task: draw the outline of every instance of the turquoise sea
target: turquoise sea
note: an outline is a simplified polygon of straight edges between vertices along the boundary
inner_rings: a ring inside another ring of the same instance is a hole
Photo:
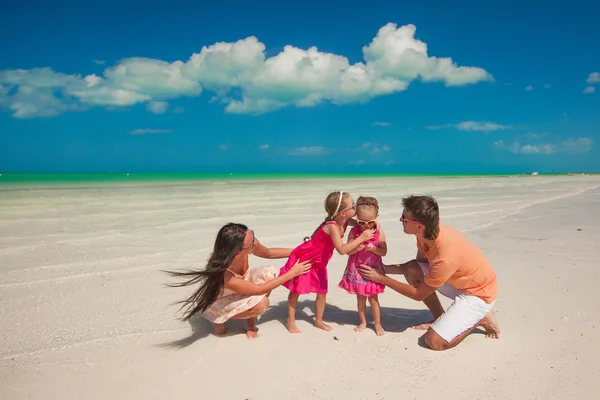
[[[20,173],[9,172],[0,174],[0,185],[11,184],[26,184],[95,183],[125,183],[195,181],[236,181],[245,180],[249,181],[260,180],[299,180],[359,178],[405,178],[433,177],[446,178],[459,177],[504,176],[517,175],[521,173],[392,173],[196,173],[192,172],[178,173],[126,173],[122,172],[108,173]],[[540,174],[541,175],[565,175],[564,173]]]

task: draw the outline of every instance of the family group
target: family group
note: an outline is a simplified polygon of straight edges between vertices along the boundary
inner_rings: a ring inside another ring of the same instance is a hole
[[[166,271],[173,276],[183,278],[182,282],[170,284],[174,287],[199,285],[192,295],[182,302],[185,312],[182,319],[187,320],[198,313],[213,324],[216,336],[227,333],[226,322],[231,319],[246,319],[246,333],[249,338],[257,337],[256,320],[268,309],[270,292],[281,285],[289,290],[286,327],[290,333],[301,333],[296,324],[296,308],[300,295],[315,293],[315,326],[326,331],[333,330],[323,319],[329,283],[327,266],[336,250],[339,255],[349,255],[346,267],[338,287],[357,297],[358,323],[355,329],[358,333],[367,327],[366,306],[369,302],[373,318],[375,333],[380,336],[385,334],[382,322],[378,295],[387,287],[414,300],[423,301],[433,315],[432,320],[412,327],[427,331],[424,336],[425,345],[434,350],[444,350],[454,347],[479,326],[484,329],[488,337],[498,338],[500,332],[494,316],[494,307],[498,291],[498,284],[495,272],[482,252],[464,235],[450,226],[440,222],[438,202],[432,196],[409,196],[402,199],[403,210],[399,219],[405,233],[416,237],[417,252],[414,258],[403,264],[384,264],[382,258],[388,253],[385,235],[379,222],[379,204],[375,198],[363,196],[354,201],[349,192],[337,191],[329,194],[324,202],[327,218],[296,248],[270,248],[262,245],[246,225],[235,223],[227,223],[218,232],[211,255],[204,269],[180,272]],[[248,257],[252,254],[266,259],[287,258],[286,264],[278,270],[271,266],[250,269]],[[445,311],[438,298],[436,291],[452,299],[453,303]],[[407,283],[401,282],[388,276],[396,274],[403,275]],[[343,237],[350,227],[346,243]]]

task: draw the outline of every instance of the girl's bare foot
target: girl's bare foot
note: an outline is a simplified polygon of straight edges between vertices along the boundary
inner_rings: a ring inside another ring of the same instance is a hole
[[[411,329],[416,330],[428,330],[434,321],[433,319],[432,321],[431,321],[424,323],[415,325],[411,327]]]
[[[226,334],[227,332],[227,328],[225,323],[213,323],[214,330],[214,334],[217,336],[222,336]]]
[[[498,339],[500,335],[500,329],[495,319],[495,310],[491,310],[482,321],[478,324],[485,329],[487,338],[491,338]]]
[[[354,331],[359,332],[363,331],[366,327],[366,323],[362,323],[360,324],[354,328]]]
[[[315,325],[318,328],[327,331],[331,331],[333,328],[330,326],[321,321],[320,322],[316,322]]]
[[[288,319],[286,322],[286,326],[290,334],[291,333],[301,333],[301,332],[297,327],[294,321],[291,323]]]
[[[251,318],[246,320],[246,334],[248,339],[256,338],[258,334],[258,328],[256,328],[255,321],[256,323],[256,318]]]
[[[385,332],[381,324],[375,324],[374,327],[375,333],[376,331],[377,336],[382,336],[386,333]]]

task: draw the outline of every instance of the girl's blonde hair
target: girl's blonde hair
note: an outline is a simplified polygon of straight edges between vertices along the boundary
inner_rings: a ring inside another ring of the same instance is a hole
[[[318,226],[310,237],[305,237],[304,241],[310,240],[327,222],[331,221],[343,210],[347,207],[351,205],[350,202],[351,197],[349,193],[341,191],[337,191],[329,194],[326,198],[324,204],[325,211],[327,212],[327,216],[322,223]]]

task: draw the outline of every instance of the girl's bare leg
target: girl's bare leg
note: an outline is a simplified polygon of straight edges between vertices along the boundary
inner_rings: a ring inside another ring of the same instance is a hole
[[[367,326],[366,315],[366,302],[367,298],[364,296],[357,295],[357,305],[359,320],[360,321],[359,325],[354,328],[354,331],[359,332],[363,331],[366,327]]]
[[[324,310],[326,302],[326,294],[317,294],[315,303],[316,313],[316,317],[315,326],[326,331],[331,331],[332,327],[328,325],[323,322],[323,318]]]
[[[378,299],[378,295],[373,295],[375,296],[369,297],[369,302],[374,321],[374,327],[375,331],[378,336],[384,336],[385,332],[381,324],[380,317],[380,305]]]
[[[288,296],[288,316],[286,324],[287,329],[291,333],[301,333],[301,331],[297,328],[295,318],[296,309],[298,300],[300,295],[290,292]]]

